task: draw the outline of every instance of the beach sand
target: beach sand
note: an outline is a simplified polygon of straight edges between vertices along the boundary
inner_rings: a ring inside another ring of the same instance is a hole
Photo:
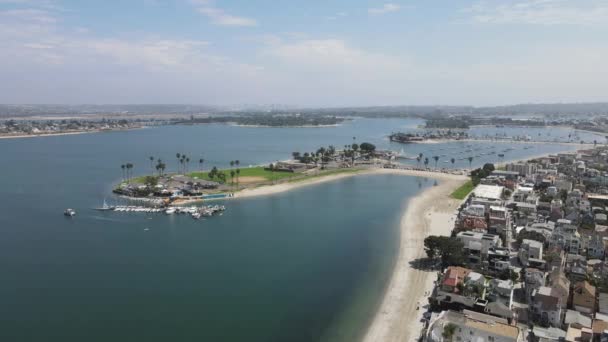
[[[436,275],[436,271],[416,269],[409,263],[426,257],[423,244],[424,238],[429,235],[449,235],[453,228],[456,210],[461,201],[450,198],[450,194],[468,179],[463,176],[428,173],[428,177],[441,179],[440,183],[436,186],[426,190],[409,201],[405,212],[401,220],[401,229],[400,248],[391,280],[386,291],[385,296],[363,340],[367,342],[392,341],[416,341],[422,328],[422,315],[428,302],[426,292],[431,291]],[[398,170],[386,170],[392,173],[403,173]]]
[[[359,175],[378,174],[397,174],[401,175],[425,177],[437,179],[459,179],[465,181],[469,179],[464,176],[453,175],[439,172],[427,171],[388,169],[371,168],[357,171],[341,173],[333,175],[322,176],[300,181],[287,183],[280,183],[272,185],[261,186],[256,188],[245,189],[234,194],[234,198],[244,198],[262,196],[276,194],[307,186],[338,180]]]

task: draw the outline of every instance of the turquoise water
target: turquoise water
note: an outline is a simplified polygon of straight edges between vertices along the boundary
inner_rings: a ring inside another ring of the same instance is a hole
[[[224,216],[201,221],[175,216],[96,212],[89,209],[100,205],[105,196],[111,202],[110,188],[121,176],[120,164],[134,162],[136,175],[149,172],[148,155],[163,158],[171,168],[177,152],[207,159],[205,167],[227,165],[230,160],[239,159],[242,165],[265,163],[288,158],[293,151],[315,150],[318,146],[333,144],[339,147],[353,142],[371,141],[381,148],[404,149],[407,154],[421,150],[430,154],[436,149],[461,147],[451,144],[423,145],[393,145],[385,138],[392,131],[415,128],[421,121],[360,119],[335,128],[247,128],[218,125],[165,127],[133,131],[23,139],[0,140],[2,175],[0,182],[0,264],[4,273],[0,286],[0,341],[193,341],[315,341],[320,340],[353,341],[362,333],[385,288],[397,249],[399,219],[407,200],[434,181],[402,176],[359,176],[270,196],[224,202],[228,209]],[[564,146],[536,145],[532,150],[514,150],[512,156],[518,158],[540,153],[562,150]],[[61,213],[69,206],[79,212],[74,219],[65,219]],[[483,157],[473,163],[484,163]]]

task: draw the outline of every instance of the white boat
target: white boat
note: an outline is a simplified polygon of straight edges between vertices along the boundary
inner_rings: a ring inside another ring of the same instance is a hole
[[[201,214],[197,212],[191,214],[192,218],[197,219],[199,219],[201,216]]]
[[[117,207],[111,206],[110,206],[106,203],[105,199],[104,199],[102,207],[94,208],[95,210],[102,211],[110,211],[115,209]]]
[[[169,208],[167,209],[166,209],[165,213],[168,214],[174,214],[176,212],[176,208]]]
[[[76,214],[75,210],[74,210],[70,208],[69,208],[65,210],[64,213],[65,216],[72,217],[76,215]]]

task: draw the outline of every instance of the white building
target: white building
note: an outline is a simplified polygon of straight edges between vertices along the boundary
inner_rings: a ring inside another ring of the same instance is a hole
[[[432,320],[427,331],[426,340],[430,342],[445,342],[449,341],[470,342],[480,342],[484,341],[499,342],[516,342],[523,341],[519,328],[515,326],[509,325],[505,319],[465,310],[462,313],[453,311],[443,311]],[[445,334],[452,335],[448,338],[444,338]]]

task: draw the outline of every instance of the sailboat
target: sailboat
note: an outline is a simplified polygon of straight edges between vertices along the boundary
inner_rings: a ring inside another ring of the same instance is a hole
[[[103,205],[102,207],[93,208],[96,210],[101,211],[110,211],[115,209],[115,207],[114,206],[110,206],[107,204],[105,199],[104,198]]]

